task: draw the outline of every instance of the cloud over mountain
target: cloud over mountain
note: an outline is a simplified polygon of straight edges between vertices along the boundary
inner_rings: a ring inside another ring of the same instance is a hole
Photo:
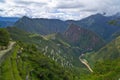
[[[120,0],[65,0],[67,1],[59,0],[0,0],[0,16],[15,16],[20,17],[25,15],[31,17],[48,18],[57,18],[66,20],[67,19],[80,19],[88,16],[92,14],[98,13],[102,13],[106,12],[108,16],[109,15],[112,15],[118,12],[120,12]]]

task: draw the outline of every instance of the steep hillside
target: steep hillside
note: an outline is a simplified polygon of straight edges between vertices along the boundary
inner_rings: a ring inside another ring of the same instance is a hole
[[[73,46],[75,46],[79,47],[84,50],[89,50],[87,51],[92,50],[94,50],[100,48],[104,43],[105,42],[101,39],[103,38],[101,38],[93,32],[87,29],[85,29],[74,24],[71,24],[70,26],[64,34],[65,39]]]
[[[93,68],[94,72],[90,74],[84,74],[82,75],[80,80],[119,80],[120,78],[120,74],[119,76],[120,72],[120,58],[112,60],[108,60],[100,61],[96,62]]]
[[[27,33],[21,30],[14,27],[10,27],[6,29],[10,32],[12,39],[13,37],[13,40],[25,42],[25,43],[30,44],[32,43],[36,45],[39,50],[42,51],[43,54],[49,57],[55,61],[59,63],[63,66],[66,67],[71,67],[69,68],[73,67],[77,67],[81,66],[81,62],[80,64],[78,56],[81,54],[81,49],[72,47],[69,46],[64,44],[64,41],[62,44],[62,42],[60,43],[56,40],[50,40],[38,34],[35,34]]]
[[[111,35],[113,36],[111,36],[113,39],[119,36],[120,34],[120,30],[118,31]]]
[[[49,34],[56,33],[60,32],[61,33],[65,32],[70,24],[72,24],[72,23],[84,28],[85,28],[94,32],[98,35],[105,39],[105,40],[109,40],[110,42],[111,38],[111,35],[117,31],[120,30],[120,27],[116,25],[112,25],[109,23],[113,23],[111,21],[117,18],[119,18],[119,16],[114,16],[116,15],[110,16],[105,16],[101,14],[96,14],[91,16],[90,16],[81,20],[75,20],[77,21],[72,20],[62,21],[58,19],[51,19],[35,18],[29,18],[25,16],[23,17],[14,24],[14,26],[15,26],[26,31],[40,34],[44,35]]]
[[[88,57],[85,59],[89,58],[88,59],[92,60],[92,62],[99,61],[108,60],[112,60],[116,59],[120,57],[120,36],[118,37],[110,43],[105,46],[99,50],[99,51],[92,54],[87,54]]]
[[[66,31],[67,25],[64,21],[63,21],[55,19],[47,19],[37,18],[39,19],[35,18],[31,19],[25,16],[23,17],[19,20],[16,22],[14,26],[18,27],[19,28],[30,32],[37,33],[45,35],[45,34],[49,34],[59,32],[64,32],[65,29]]]
[[[6,58],[5,59],[0,66],[0,80],[78,80],[78,77],[74,75],[71,71],[62,67],[57,63],[49,58],[42,54],[42,51],[38,51],[37,46],[31,44],[27,44],[19,42],[18,41],[11,52],[10,53],[12,54],[6,55],[5,54]]]
[[[120,26],[119,28],[118,26],[109,24],[110,21],[115,19],[119,17],[115,16],[105,16],[101,14],[94,14],[96,15],[92,15],[84,19],[76,21],[65,21],[69,24],[73,23],[78,25],[79,26],[83,27],[92,31],[95,32],[106,40],[110,40],[108,39],[110,38],[112,34],[118,30],[120,30]]]
[[[112,25],[120,27],[120,18],[115,18],[117,19],[114,19],[110,21],[109,22],[110,25]],[[116,32],[112,34],[111,38],[114,39],[120,35],[120,30],[116,31]]]
[[[90,80],[119,80],[120,76],[119,73],[120,75],[120,61],[119,63],[120,59],[120,36],[118,37],[110,43],[104,47],[99,50],[99,51],[91,53],[87,53],[83,58],[84,58],[88,61],[89,65],[90,63],[94,72],[92,74],[88,74],[88,75],[83,74],[82,79],[85,80],[83,79]]]

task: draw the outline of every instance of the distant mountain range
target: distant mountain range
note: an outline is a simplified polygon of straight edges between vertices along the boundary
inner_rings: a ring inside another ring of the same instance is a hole
[[[0,17],[0,27],[2,27],[13,26],[14,23],[18,20],[20,19],[16,17]]]
[[[115,38],[119,35],[120,29],[119,23],[120,23],[119,15],[109,16],[105,16],[101,14],[95,14],[81,20],[73,21],[75,20],[70,20],[64,21],[57,19],[51,19],[35,18],[29,18],[25,16],[24,16],[21,18],[20,19],[15,17],[0,17],[1,28],[2,27],[8,26],[12,26],[12,25],[22,30],[24,30],[28,32],[35,33],[43,35],[46,35],[59,33],[63,35],[67,41],[73,45],[73,44],[79,46],[79,47],[84,45],[84,49],[86,43],[88,46],[88,41],[89,42],[93,41],[93,38],[90,36],[96,35],[94,36],[99,36],[99,40],[97,37],[94,37],[94,42],[96,41],[100,42],[99,41],[101,37],[101,40],[105,40],[106,42],[110,41]],[[82,44],[78,42],[82,41],[80,40],[84,41],[84,43],[82,42]],[[94,48],[96,44],[92,43],[91,43],[89,45],[94,44]],[[90,49],[93,47],[85,47]]]
[[[21,29],[28,31],[28,32],[37,33],[44,35],[55,33],[59,33],[58,32],[62,33],[66,31],[70,24],[74,23],[75,24],[79,26],[90,30],[94,32],[106,40],[109,40],[112,34],[120,30],[119,24],[113,25],[111,25],[111,23],[114,24],[115,24],[115,23],[120,21],[119,19],[119,15],[118,14],[111,16],[105,16],[101,14],[95,14],[81,20],[73,21],[75,20],[70,20],[64,21],[57,19],[51,19],[35,18],[29,18],[25,16],[21,17],[23,18],[9,17],[0,17],[0,27],[12,26],[13,25]]]
[[[12,27],[9,27],[5,28],[10,34],[11,40],[16,42],[16,44],[11,52],[11,56],[6,57],[5,61],[2,65],[0,69],[2,73],[1,80],[5,79],[6,80],[11,77],[11,80],[16,79],[20,79],[20,80],[24,79],[29,80],[27,79],[39,80],[37,79],[48,80],[81,80],[118,80],[120,77],[120,44],[120,20],[119,15],[109,16],[104,16],[100,14],[96,14],[88,17],[84,19],[76,21],[72,20],[62,21],[63,20],[53,19],[33,18],[29,18],[25,16],[19,19],[10,18],[12,19],[7,18],[1,19],[1,21],[6,22],[13,22]],[[90,66],[93,71],[92,75],[91,73],[90,73],[88,68],[87,67],[84,63],[85,63],[89,66]],[[66,73],[67,71],[65,70],[69,70],[71,72]],[[11,25],[10,23],[9,26]],[[72,74],[67,74],[70,73]]]
[[[92,15],[84,19],[76,21],[67,21],[69,24],[74,23],[80,26],[90,30],[96,33],[106,40],[108,40],[112,34],[119,30],[120,30],[120,26],[119,28],[118,26],[109,24],[110,21],[115,19],[118,18],[115,14],[115,16],[104,16],[100,14],[94,14],[96,15]]]
[[[111,25],[110,22],[110,21],[119,18],[115,15],[116,16],[104,16],[100,14],[96,14],[91,16],[90,16],[84,19],[75,21],[73,20],[62,21],[57,19],[48,19],[36,18],[30,19],[32,18],[25,17],[25,16],[18,20],[18,21],[13,25],[21,29],[28,31],[28,32],[37,33],[44,35],[55,33],[59,33],[57,32],[61,33],[65,32],[69,26],[69,25],[73,23],[79,26],[90,30],[94,32],[98,35],[102,37],[103,39],[108,40],[109,40],[112,34],[119,30],[120,30],[120,27],[119,27],[115,25]]]
[[[50,19],[36,18],[32,19],[25,16],[23,17],[19,20],[16,22],[14,26],[15,26],[21,29],[28,31],[28,32],[37,33],[44,35],[53,33],[62,32],[63,33],[67,28],[67,23],[63,21],[56,19]]]

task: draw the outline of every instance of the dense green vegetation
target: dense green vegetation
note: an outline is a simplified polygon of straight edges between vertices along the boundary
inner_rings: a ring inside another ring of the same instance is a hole
[[[85,54],[87,55],[86,56],[85,55],[86,59],[90,59],[88,60],[92,62],[100,61],[109,60],[113,60],[120,57],[120,36],[118,37],[110,43],[103,47],[98,51],[97,52]]]
[[[120,19],[118,19],[120,18],[109,21],[109,24],[120,27]],[[119,28],[117,32],[116,30],[116,32],[112,34],[111,38],[114,39],[119,36],[120,36],[120,32]]]
[[[119,48],[120,37],[117,38],[109,44],[99,50],[100,51],[90,53],[85,56],[84,58],[87,59],[91,67],[93,68],[94,72],[95,73],[90,74],[85,66],[81,63],[80,62],[78,58],[82,50],[80,48],[71,46],[71,45],[64,40],[63,40],[61,35],[59,34],[54,34],[48,35],[44,37],[38,34],[28,33],[23,31],[16,28],[8,28],[8,30],[10,33],[12,38],[17,41],[19,40],[20,41],[27,43],[27,44],[32,43],[34,44],[32,48],[30,49],[34,49],[35,45],[36,46],[38,53],[43,53],[40,55],[48,56],[50,60],[52,60],[65,67],[62,69],[66,69],[67,68],[71,70],[71,76],[73,76],[73,72],[74,70],[74,74],[78,76],[79,75],[81,79],[82,80],[86,79],[87,80],[106,80],[106,79],[111,80],[113,79],[114,80],[118,78],[116,74],[116,78],[114,78],[114,73],[117,74],[119,73],[117,72],[112,72],[112,70],[116,71],[119,67],[115,68],[110,66],[114,65],[118,66],[118,63],[116,62],[117,58],[119,58],[120,49]],[[34,58],[34,56],[31,56],[32,54],[29,55],[32,57],[30,58]],[[109,69],[105,71],[104,72],[102,70],[108,69],[107,68]],[[110,64],[111,60],[113,61],[112,64]],[[36,61],[38,59],[36,58],[38,55],[35,58]],[[110,79],[109,78],[111,76],[113,77]],[[101,74],[101,71],[104,73]],[[38,66],[37,63],[36,63],[37,67]],[[76,79],[78,79],[79,80],[77,76]],[[32,70],[32,68],[29,69]],[[45,73],[44,73],[45,75],[47,74]],[[25,76],[22,77],[25,78]],[[47,75],[46,78],[48,78]],[[73,78],[74,77],[70,78],[73,79]],[[20,66],[22,65],[21,63]],[[27,71],[22,71],[25,72]],[[28,52],[30,53],[32,52]],[[35,53],[37,53],[36,51]],[[45,72],[44,70],[43,72]],[[81,75],[80,73],[81,71]],[[110,71],[110,75],[109,73]],[[20,36],[17,36],[18,35]],[[42,59],[41,60],[42,62]],[[69,61],[71,62],[68,62]],[[100,67],[101,66],[103,67]]]
[[[10,28],[12,27],[6,29],[10,32],[10,34],[13,39],[13,40],[20,41],[24,42],[28,44],[33,44],[37,45],[38,50],[42,51],[43,54],[49,57],[58,63],[65,67],[69,67],[70,68],[74,67],[79,68],[81,66],[82,66],[79,60],[79,58],[78,58],[81,53],[81,49],[77,48],[78,47],[74,47],[68,46],[70,45],[65,42],[59,39],[57,39],[57,37],[54,39],[48,39],[47,37],[43,37],[43,36],[37,34],[29,33],[26,32],[21,30],[14,27]]]
[[[119,63],[120,59],[120,36],[118,37],[110,43],[105,46],[98,51],[96,52],[87,53],[83,58],[87,59],[89,63],[93,69],[94,72],[91,74],[85,76],[85,74],[83,74],[83,78],[87,80],[119,80],[120,78],[120,74],[119,76],[120,72],[120,61]]]
[[[62,21],[58,19],[49,19],[29,18],[25,16],[16,22],[14,26],[18,27],[20,29],[31,32],[42,34],[46,35],[47,34],[58,33],[56,32],[64,33],[67,29],[70,24],[73,23],[79,26],[90,30],[94,32],[98,35],[105,39],[106,40],[110,40],[111,35],[118,30],[120,30],[120,27],[119,27],[115,25],[111,25],[111,23],[114,24],[117,22],[115,21],[110,21],[116,19],[116,16],[105,16],[101,14],[97,13],[99,14],[95,14],[85,18],[81,20],[72,20]]]
[[[105,16],[101,14],[97,13],[99,14],[95,14],[87,17],[81,20],[75,21],[69,21],[67,22],[76,24],[81,27],[86,28],[96,33],[97,33],[97,35],[101,36],[103,39],[108,41],[109,39],[111,42],[111,35],[117,31],[120,30],[120,27],[117,25],[120,25],[120,24],[116,22],[120,22],[120,21],[119,17],[113,16]],[[117,24],[115,25],[110,25],[112,24]],[[115,19],[118,18],[118,20]]]
[[[99,61],[95,63],[94,68],[93,67],[94,72],[90,74],[86,74],[82,75],[82,78],[80,79],[85,80],[119,80],[120,78],[120,58],[112,60],[109,60]]]
[[[69,20],[67,21],[63,21],[55,19],[31,19],[25,16],[16,22],[15,25],[17,27],[8,27],[5,29],[1,28],[0,31],[0,48],[8,45],[10,41],[10,36],[12,41],[12,42],[17,44],[10,48],[12,48],[12,50],[2,55],[0,55],[0,60],[2,60],[0,64],[0,80],[119,80],[120,78],[120,27],[119,21],[120,23],[120,19],[115,19],[114,16],[110,17],[107,17],[100,14],[96,14],[86,18],[82,20],[76,21]],[[93,71],[94,72],[90,72],[88,68],[81,60],[81,58],[89,65]],[[103,46],[105,41],[108,41],[104,47],[101,46]],[[67,26],[72,23],[72,26],[71,24],[67,30]],[[102,47],[101,49],[99,48]]]
[[[64,21],[57,19],[50,19],[36,18],[29,18],[25,16],[23,17],[17,21],[14,25],[15,26],[20,29],[30,32],[36,33],[44,35],[58,32],[64,32],[67,28],[67,23]]]
[[[7,30],[2,28],[0,28],[0,46],[7,46],[9,44],[10,36]]]
[[[111,24],[109,25],[120,26],[120,19],[118,18],[113,20],[112,20],[107,23]]]
[[[0,68],[0,80],[29,80],[27,79],[34,80],[75,80],[79,78],[73,74],[72,73],[71,71],[62,67],[60,67],[60,65],[52,60],[48,57],[44,56],[40,51],[39,52],[35,45],[26,44],[19,42],[17,42],[15,48],[11,51],[12,55],[7,57],[5,61],[3,62],[1,67]]]

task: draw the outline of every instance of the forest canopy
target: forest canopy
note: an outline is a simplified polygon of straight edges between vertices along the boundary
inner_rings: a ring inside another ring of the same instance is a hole
[[[2,28],[0,28],[0,46],[7,46],[9,44],[10,36],[7,30]]]

